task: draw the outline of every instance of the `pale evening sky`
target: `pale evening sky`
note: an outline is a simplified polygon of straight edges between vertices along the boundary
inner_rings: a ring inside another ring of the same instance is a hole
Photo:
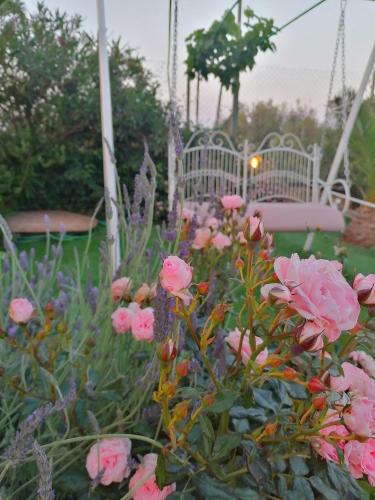
[[[277,47],[276,53],[259,54],[254,71],[242,76],[240,100],[250,105],[257,100],[271,98],[278,102],[286,101],[292,103],[299,99],[302,103],[315,107],[322,114],[328,89],[328,84],[339,15],[340,0],[328,0],[320,6],[287,28],[273,39]],[[125,44],[138,49],[140,55],[145,57],[147,66],[152,70],[161,83],[161,95],[166,98],[166,68],[168,25],[168,0],[106,0],[106,22],[109,36],[115,37],[120,36]],[[357,87],[375,38],[375,0],[347,0],[346,33],[348,83]],[[184,62],[185,56],[184,39],[195,29],[209,26],[213,20],[219,19],[227,8],[233,5],[234,0],[179,0],[179,50],[178,95],[183,105],[185,94]],[[316,2],[312,0],[244,0],[243,5],[252,7],[258,15],[274,18],[276,26],[280,26]],[[93,33],[97,33],[96,0],[45,0],[45,4],[52,9],[59,8],[73,14],[78,12],[84,19],[84,28]],[[202,84],[201,101],[201,120],[206,123],[213,116],[218,92],[218,85],[215,81]],[[227,93],[224,97],[224,112],[230,108],[231,99]],[[24,0],[28,9],[33,10],[37,0]]]

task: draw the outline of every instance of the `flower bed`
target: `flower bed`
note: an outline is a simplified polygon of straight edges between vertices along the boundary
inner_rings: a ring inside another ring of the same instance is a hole
[[[374,341],[375,275],[358,275],[351,285],[343,278],[341,262],[297,256],[278,257],[271,234],[265,234],[258,214],[244,220],[240,217],[244,207],[240,197],[224,197],[204,221],[188,210],[172,211],[167,224],[150,245],[155,171],[148,157],[137,179],[134,201],[121,210],[124,260],[113,282],[106,249],[102,251],[100,284],[93,288],[86,256],[77,256],[76,272],[63,274],[59,267],[62,247],[48,248],[44,262],[35,263],[32,255],[17,255],[5,229],[8,251],[3,255],[0,291],[3,303],[1,326],[2,455],[0,477],[6,498],[80,498],[152,499],[173,498],[247,499],[252,498],[362,498],[371,493],[375,484],[375,362],[371,356]]]

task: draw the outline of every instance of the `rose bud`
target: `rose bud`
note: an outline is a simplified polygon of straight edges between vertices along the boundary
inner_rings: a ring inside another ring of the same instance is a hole
[[[266,364],[270,366],[275,368],[279,366],[284,363],[284,360],[277,356],[273,354],[271,354],[268,358]]]
[[[358,300],[362,305],[367,306],[375,306],[375,274],[370,274],[366,276],[362,274],[358,274],[355,278],[353,284],[353,289],[357,292]]]
[[[208,281],[206,282],[201,282],[197,284],[197,289],[200,295],[207,295],[209,290],[209,283]]]
[[[307,389],[308,389],[310,393],[317,393],[325,391],[327,389],[326,387],[320,379],[316,377],[315,377],[311,379],[310,380],[307,385]]]
[[[177,354],[176,343],[172,340],[170,339],[158,347],[157,352],[158,356],[160,360],[161,361],[165,363],[172,361],[176,358]]]
[[[265,425],[264,432],[265,435],[270,436],[274,435],[277,430],[278,424],[275,422],[271,423],[268,423]]]
[[[228,308],[227,305],[222,303],[223,304],[218,304],[213,310],[211,314],[211,318],[214,322],[219,323],[223,323],[225,319],[225,312],[226,314]]]
[[[259,253],[259,257],[264,260],[268,260],[269,254],[267,250],[261,250]]]
[[[262,219],[256,216],[253,216],[248,218],[248,224],[250,240],[253,241],[258,241],[261,239],[264,234],[264,229]]]
[[[312,404],[316,410],[322,410],[325,408],[326,404],[327,401],[325,397],[321,396],[319,396],[312,399]]]
[[[261,290],[261,294],[264,299],[269,301],[272,305],[281,305],[286,304],[292,301],[292,295],[289,289],[285,286],[279,283],[270,283],[262,286]]]
[[[268,233],[265,233],[262,244],[262,248],[269,251],[273,246],[274,245],[273,238],[272,234]]]
[[[208,394],[203,397],[202,404],[204,407],[211,406],[215,401],[215,395],[213,394]]]
[[[186,360],[179,362],[176,366],[176,373],[181,377],[185,377],[188,375],[189,371],[189,361],[187,360]]]
[[[283,375],[285,380],[291,381],[296,379],[297,377],[298,379],[298,373],[294,369],[290,367],[286,367],[283,371]]]
[[[305,351],[314,351],[321,350],[324,345],[322,337],[323,329],[322,325],[313,321],[307,321],[302,327],[298,328],[295,334],[296,341],[298,342]]]
[[[237,258],[235,262],[235,266],[238,270],[242,270],[243,269],[245,264],[243,260],[241,258]]]

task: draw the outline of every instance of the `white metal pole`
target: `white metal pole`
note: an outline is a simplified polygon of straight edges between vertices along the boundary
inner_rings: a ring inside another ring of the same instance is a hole
[[[321,203],[325,204],[328,198],[329,192],[332,184],[335,180],[344,155],[347,148],[349,139],[359,111],[365,90],[373,69],[375,62],[375,43],[374,43],[362,80],[353,103],[346,123],[333,161],[329,173],[324,190],[321,197]]]
[[[98,32],[99,65],[100,81],[101,116],[104,181],[104,185],[109,194],[111,207],[107,207],[107,212],[111,213],[111,217],[107,220],[107,236],[109,240],[111,255],[112,271],[115,273],[120,263],[120,247],[118,233],[118,212],[116,204],[117,198],[116,173],[116,167],[114,163],[114,149],[113,134],[112,111],[111,95],[106,33],[105,18],[104,0],[97,0]]]

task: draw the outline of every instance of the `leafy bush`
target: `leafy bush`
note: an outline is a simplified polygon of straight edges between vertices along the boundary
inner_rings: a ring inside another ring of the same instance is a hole
[[[38,488],[39,498],[52,498],[54,489],[58,498],[151,498],[296,498],[368,498],[374,481],[375,391],[373,349],[374,275],[356,277],[352,288],[343,277],[340,263],[323,260],[273,257],[272,237],[265,233],[258,215],[241,220],[242,204],[240,197],[228,197],[203,221],[186,207],[179,218],[176,204],[164,229],[152,228],[156,170],[147,155],[135,183],[134,201],[121,209],[124,261],[112,284],[105,246],[102,251],[101,278],[97,288],[92,287],[86,255],[77,256],[76,273],[62,274],[59,267],[62,248],[47,249],[45,261],[36,264],[32,256],[16,255],[4,226],[8,252],[3,255],[0,291],[4,310],[1,321],[2,458],[0,468],[3,495],[7,498],[32,497]],[[360,302],[363,306],[359,324]]]
[[[2,182],[0,190],[0,210],[7,210],[60,208],[82,211],[92,210],[102,195],[103,187],[101,130],[97,42],[82,30],[82,18],[51,10],[39,2],[36,12],[29,15],[18,2],[7,0],[0,5],[0,171]],[[159,188],[161,197],[165,192],[166,153],[165,134],[166,114],[157,96],[158,85],[143,64],[143,60],[130,49],[122,47],[120,40],[114,40],[110,47],[110,69],[117,168],[122,179],[130,186],[142,158],[144,139],[148,142],[160,176]]]

